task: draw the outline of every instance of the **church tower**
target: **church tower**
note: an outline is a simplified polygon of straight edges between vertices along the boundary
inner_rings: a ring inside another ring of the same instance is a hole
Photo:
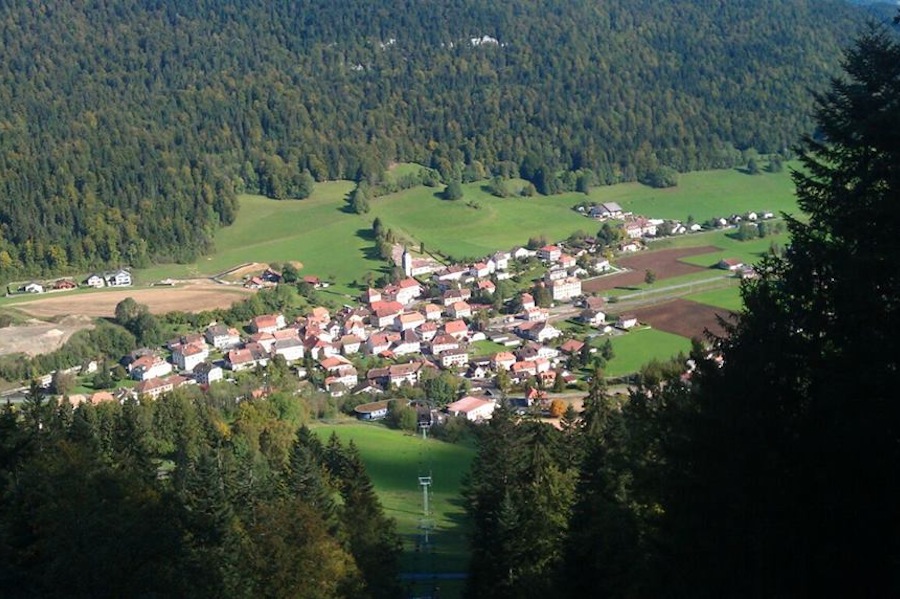
[[[404,251],[402,257],[402,266],[406,277],[412,277],[412,272],[413,264],[412,257],[408,249],[408,247],[404,246]]]

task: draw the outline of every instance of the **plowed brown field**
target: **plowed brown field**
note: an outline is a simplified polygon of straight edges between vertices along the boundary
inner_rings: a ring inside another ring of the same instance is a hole
[[[703,271],[708,269],[679,261],[680,259],[690,256],[721,251],[716,246],[699,246],[701,247],[680,248],[639,253],[619,260],[618,265],[631,269],[631,271],[593,279],[583,283],[583,289],[585,293],[591,293],[624,287],[632,287],[643,284],[647,270],[652,270],[660,280]]]
[[[716,317],[721,316],[727,320],[730,311],[685,299],[675,299],[670,301],[650,307],[633,310],[640,322],[649,324],[654,328],[689,338],[703,335],[705,330],[720,336],[724,331]]]

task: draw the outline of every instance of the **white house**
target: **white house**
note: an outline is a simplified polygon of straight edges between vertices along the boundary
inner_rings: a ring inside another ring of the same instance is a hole
[[[223,379],[223,372],[221,368],[208,362],[202,362],[193,368],[194,377],[197,383],[203,385],[208,385],[212,383]]]
[[[466,396],[455,402],[451,403],[446,406],[446,411],[451,415],[464,417],[470,421],[477,421],[490,419],[496,406],[494,402],[480,398],[470,396]]]
[[[172,352],[172,362],[180,369],[186,371],[191,371],[198,365],[206,360],[210,354],[206,344],[196,344],[192,343],[176,346]]]
[[[615,327],[623,329],[628,329],[632,328],[637,325],[638,321],[636,316],[632,314],[623,314],[618,317]]]
[[[291,338],[276,339],[271,349],[273,356],[278,355],[282,356],[286,362],[291,363],[304,358],[305,347],[298,337],[291,337]]]
[[[24,291],[28,293],[44,293],[44,288],[40,283],[34,282],[30,282],[24,286]]]
[[[159,357],[154,355],[147,355],[139,358],[129,365],[131,376],[134,380],[145,381],[154,378],[162,377],[171,373],[173,369],[172,365]]]
[[[582,295],[582,284],[581,280],[575,277],[570,277],[562,280],[556,280],[551,283],[551,288],[552,296],[554,301],[564,301]]]
[[[207,328],[205,332],[205,337],[207,342],[217,349],[222,350],[231,349],[240,345],[241,341],[239,332],[235,329],[222,324],[216,324]]]
[[[94,273],[87,277],[85,284],[90,287],[101,288],[105,286],[106,282],[104,278],[98,274]]]
[[[132,277],[130,273],[123,269],[105,274],[106,282],[108,286],[128,286],[132,285]]]

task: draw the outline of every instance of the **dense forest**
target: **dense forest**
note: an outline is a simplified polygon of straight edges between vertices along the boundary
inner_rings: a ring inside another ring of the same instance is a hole
[[[759,266],[760,277],[741,287],[745,308],[713,342],[712,352],[698,339],[692,349],[693,370],[680,362],[643,371],[639,385],[627,396],[609,394],[598,371],[580,417],[571,411],[562,417],[562,431],[528,422],[516,424],[509,410],[499,408],[478,437],[479,451],[466,488],[466,505],[475,523],[468,597],[547,597],[895,597],[900,595],[900,513],[896,505],[900,451],[900,405],[896,400],[900,320],[900,278],[892,265],[900,256],[896,235],[900,219],[900,42],[882,32],[869,32],[846,53],[846,73],[816,99],[816,119],[825,142],[808,137],[803,141],[802,171],[794,174],[803,219],[787,219],[792,241],[784,256],[767,256]]]
[[[436,168],[446,181],[460,178],[466,166],[474,177],[508,172],[546,181],[560,171],[589,169],[598,183],[659,177],[659,173],[735,165],[744,151],[783,152],[811,123],[808,91],[837,69],[838,49],[864,12],[842,2],[805,0],[565,2],[561,0],[372,2],[306,0],[295,2],[124,0],[106,1],[3,3],[0,9],[0,52],[6,66],[0,74],[0,280],[102,267],[191,260],[210,250],[215,229],[234,221],[237,192],[260,192],[279,199],[306,197],[315,180],[342,178],[377,180],[390,160],[416,161]]]
[[[238,403],[234,397],[200,397],[198,393],[173,393],[157,401],[54,406],[36,390],[18,412],[5,408],[0,418],[0,583],[9,597],[230,597],[308,598],[347,597],[393,598],[399,596],[399,537],[381,507],[355,446],[343,446],[334,435],[324,442],[302,425],[296,398],[284,393]]]

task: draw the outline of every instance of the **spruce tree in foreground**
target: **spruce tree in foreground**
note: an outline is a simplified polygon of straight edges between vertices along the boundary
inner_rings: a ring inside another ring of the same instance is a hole
[[[688,399],[676,385],[661,398],[656,432],[663,448],[660,540],[663,588],[672,596],[897,596],[900,591],[900,510],[896,509],[900,486],[900,403],[896,402],[900,321],[900,279],[898,273],[900,214],[900,45],[886,33],[872,30],[846,53],[844,77],[832,80],[829,90],[816,98],[820,137],[803,140],[802,168],[794,174],[800,208],[807,218],[787,218],[792,241],[783,257],[767,257],[760,267],[761,278],[743,287],[744,311],[717,343],[725,364],[701,363]]]

